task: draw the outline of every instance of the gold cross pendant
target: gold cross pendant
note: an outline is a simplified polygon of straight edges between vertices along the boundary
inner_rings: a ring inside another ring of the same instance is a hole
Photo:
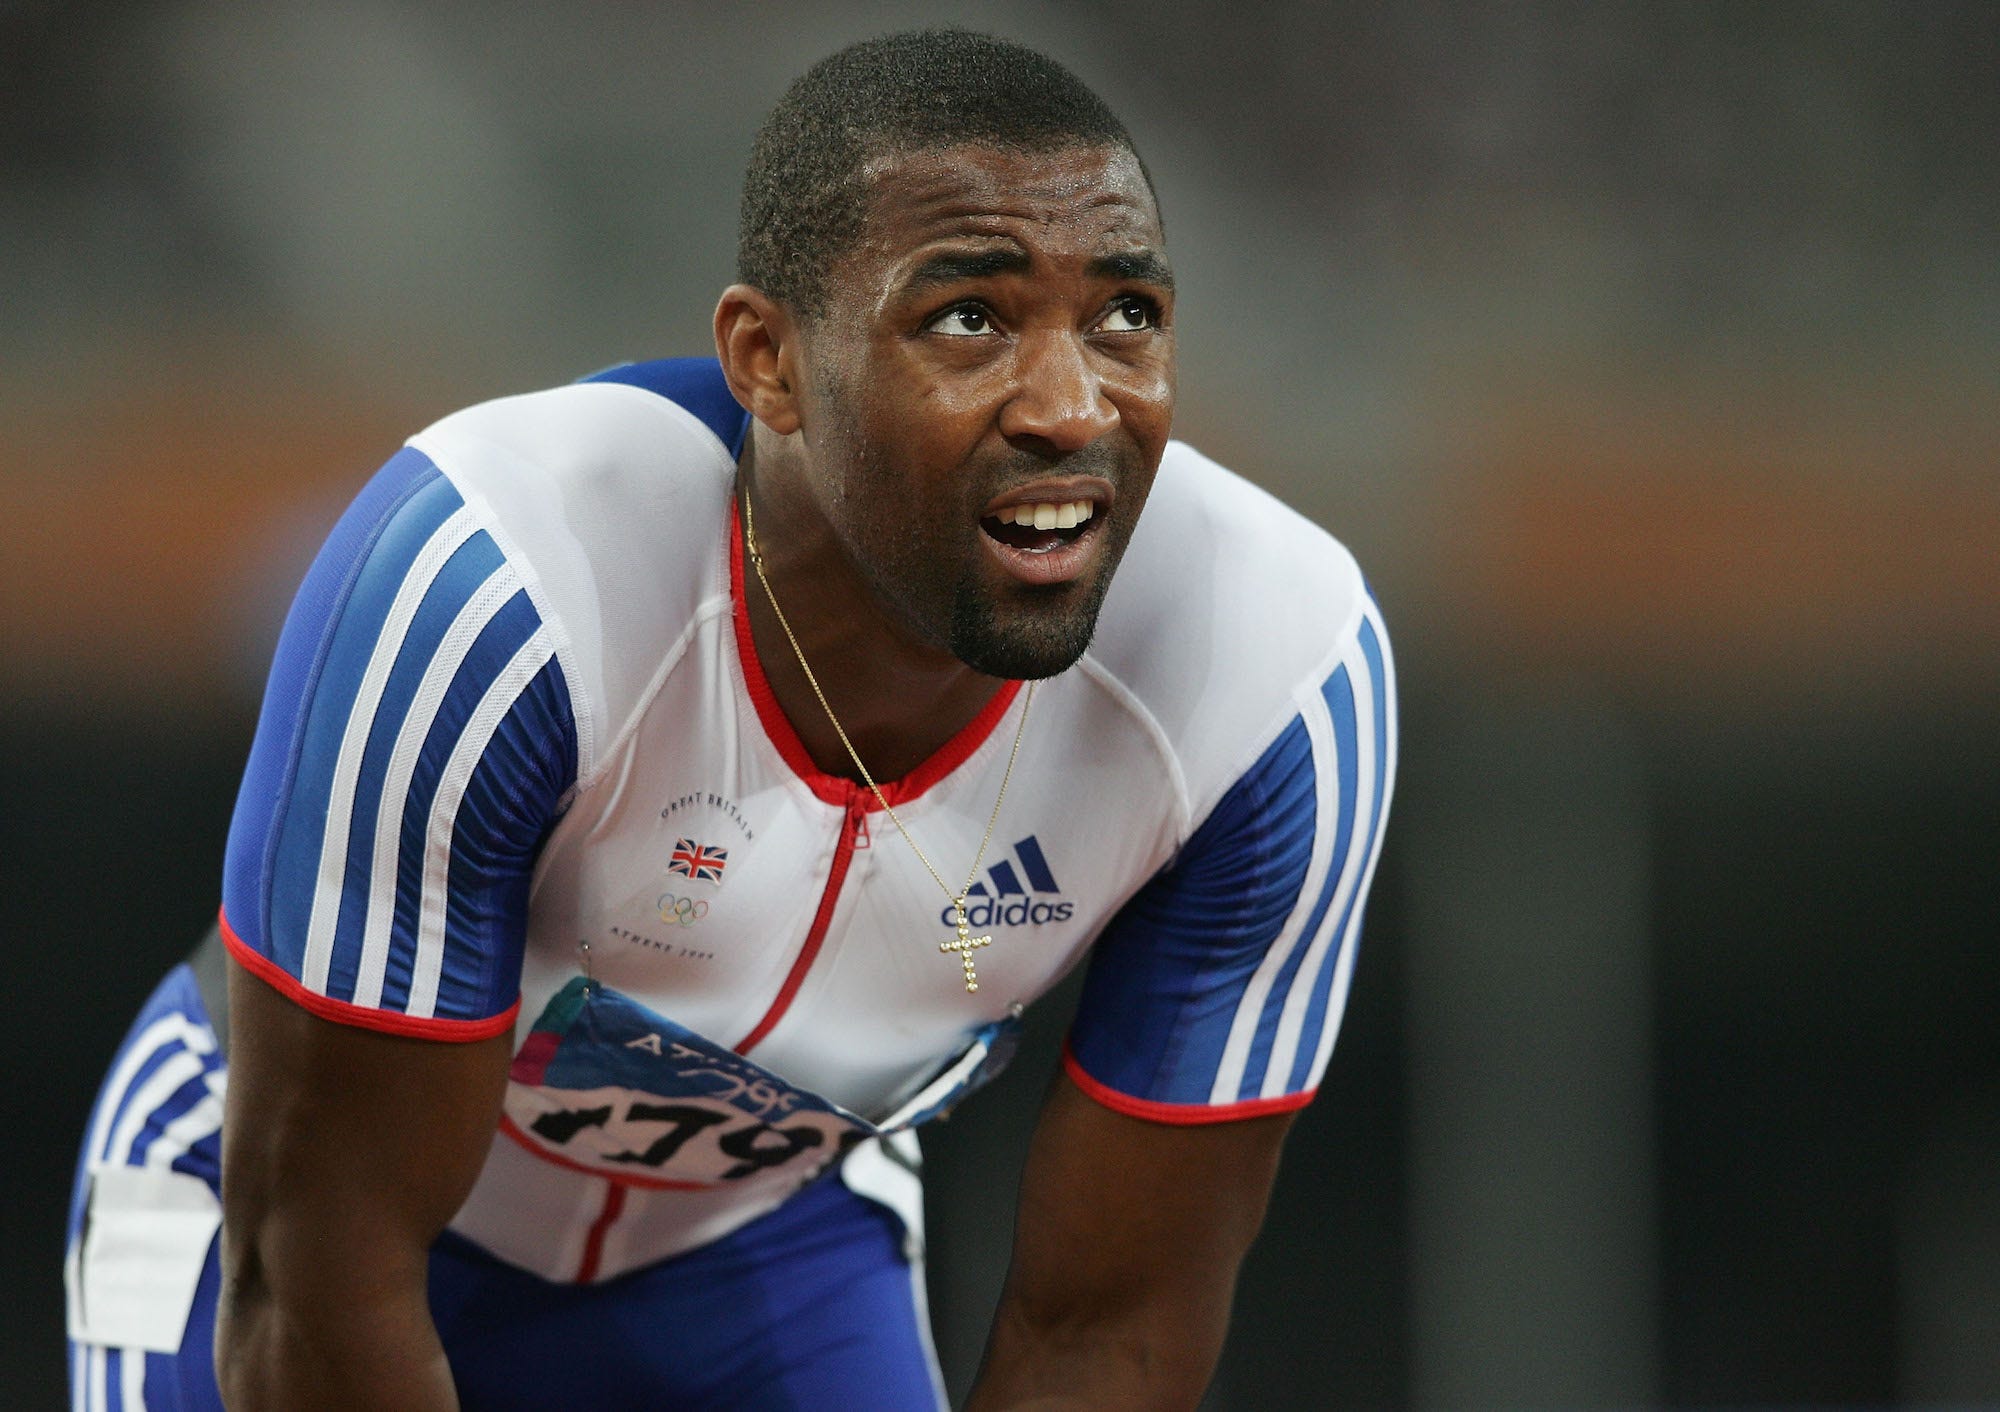
[[[991,935],[972,937],[967,919],[964,898],[954,899],[953,905],[957,918],[955,939],[938,943],[941,953],[958,954],[962,962],[967,992],[976,992],[978,988],[973,952],[978,948],[990,945],[993,939]]]

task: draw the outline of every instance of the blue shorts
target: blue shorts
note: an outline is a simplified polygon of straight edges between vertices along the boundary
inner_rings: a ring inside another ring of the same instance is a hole
[[[906,1258],[903,1225],[894,1214],[829,1175],[772,1212],[708,1246],[599,1284],[560,1285],[510,1266],[449,1233],[432,1250],[430,1306],[465,1408],[789,1409],[840,1406],[934,1412],[944,1403],[924,1306],[921,1262]],[[213,1368],[213,1332],[219,1280],[217,1241],[201,1244],[203,1195],[186,1177],[219,1191],[221,1099],[225,1067],[189,968],[181,965],[156,988],[120,1049],[93,1111],[72,1194],[65,1278],[70,1294],[70,1377],[74,1409],[221,1409]],[[139,1221],[113,1208],[133,1182],[106,1167],[142,1168],[143,1193],[165,1190],[173,1217]],[[111,1311],[132,1305],[136,1288],[149,1296],[189,1311],[176,1348],[152,1310],[121,1322]],[[86,1218],[102,1237],[85,1261]],[[127,1326],[142,1331],[140,1344],[115,1342]],[[181,1231],[172,1241],[151,1242],[145,1232]],[[135,1241],[102,1235],[123,1229],[141,1232]]]

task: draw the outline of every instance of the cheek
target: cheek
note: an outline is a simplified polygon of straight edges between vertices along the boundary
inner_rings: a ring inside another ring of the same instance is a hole
[[[1159,369],[1133,370],[1131,376],[1120,381],[1112,395],[1128,431],[1138,442],[1156,453],[1165,443],[1170,433],[1175,400],[1175,382],[1172,366]]]

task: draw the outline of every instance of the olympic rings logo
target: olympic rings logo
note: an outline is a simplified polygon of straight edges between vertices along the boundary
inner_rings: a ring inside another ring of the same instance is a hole
[[[667,923],[682,926],[689,926],[706,917],[710,905],[704,900],[679,896],[667,891],[658,898],[657,909],[660,920]]]

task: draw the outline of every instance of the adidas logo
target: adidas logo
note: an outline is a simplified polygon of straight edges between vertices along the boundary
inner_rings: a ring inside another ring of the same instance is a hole
[[[1060,896],[1061,889],[1036,838],[1031,835],[1011,845],[1011,859],[998,860],[989,867],[983,880],[975,882],[967,892],[966,921],[975,929],[1009,926],[1040,925],[1070,920],[1074,904]],[[940,913],[940,924],[950,928],[957,923],[949,904]]]

